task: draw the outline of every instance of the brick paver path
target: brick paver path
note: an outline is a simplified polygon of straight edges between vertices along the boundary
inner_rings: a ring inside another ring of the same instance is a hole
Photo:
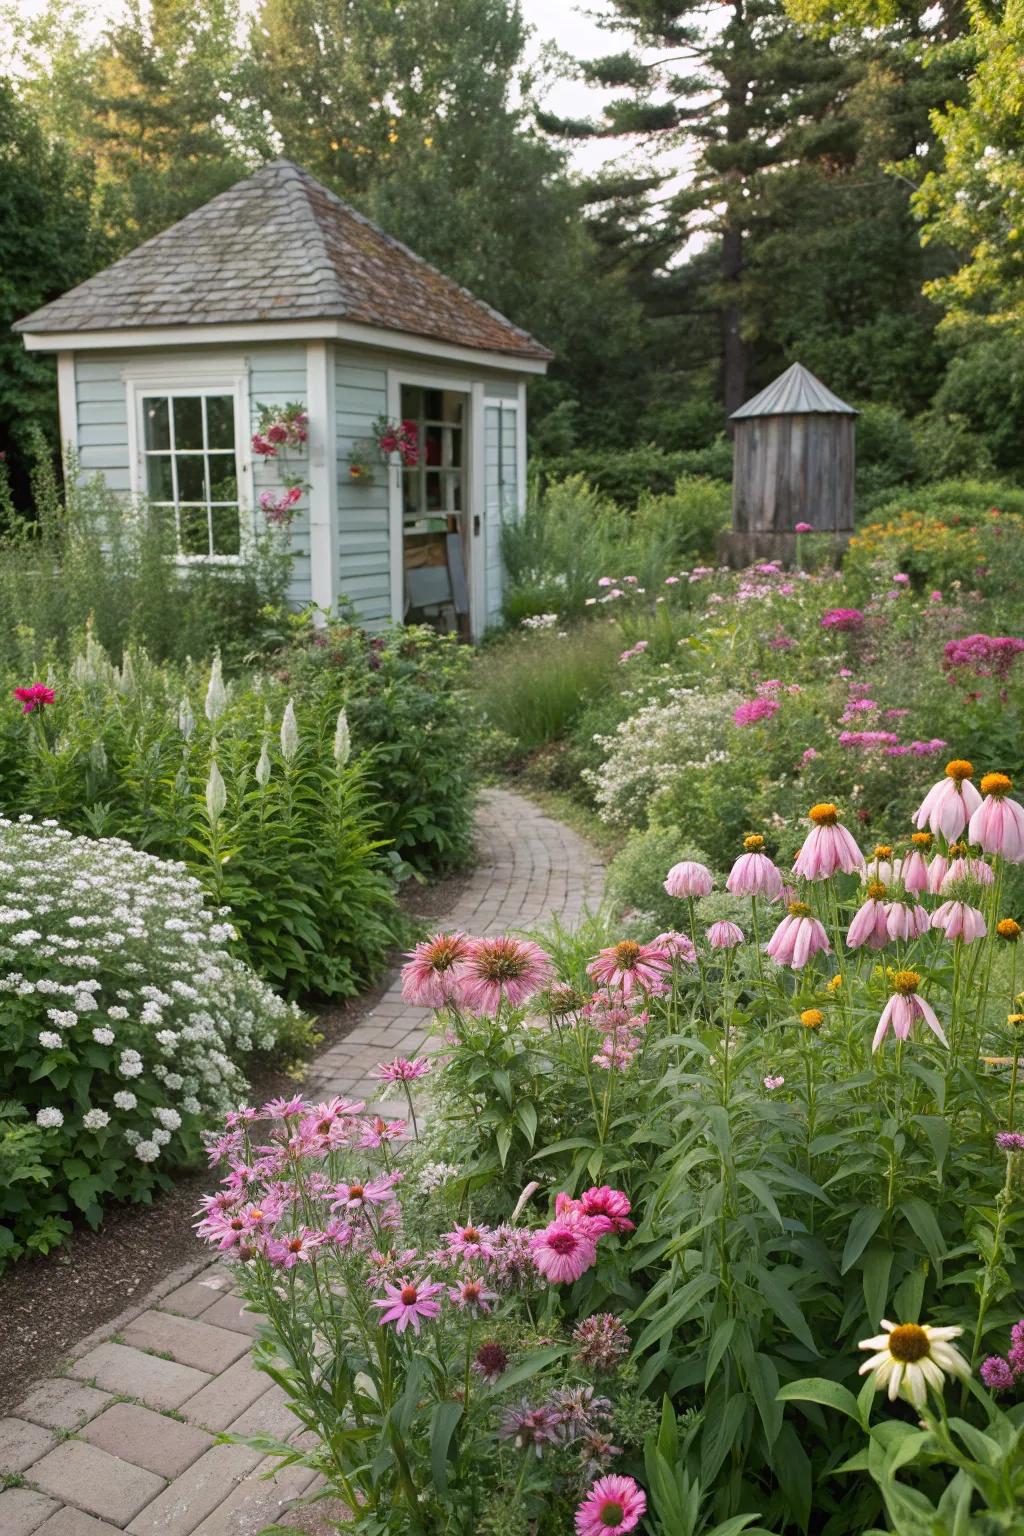
[[[310,1493],[315,1474],[294,1466],[264,1478],[275,1462],[243,1446],[217,1443],[217,1434],[267,1432],[284,1440],[296,1429],[281,1392],[250,1364],[249,1341],[258,1326],[234,1291],[230,1269],[197,1256],[191,1276],[173,1281],[129,1319],[84,1342],[65,1376],[39,1383],[0,1428],[0,1478],[15,1483],[0,1492],[0,1536],[246,1536],[253,1536],[267,1524],[298,1521],[287,1513],[294,1500]],[[593,852],[572,831],[514,793],[493,789],[482,796],[478,817],[478,864],[458,902],[437,926],[486,935],[541,925],[556,917],[569,927],[602,895],[602,869]],[[316,1096],[334,1093],[370,1098],[376,1085],[366,1074],[381,1060],[421,1050],[426,1038],[428,1012],[403,1003],[397,978],[380,1001],[345,1038],[330,1046],[312,1065],[305,1087]]]

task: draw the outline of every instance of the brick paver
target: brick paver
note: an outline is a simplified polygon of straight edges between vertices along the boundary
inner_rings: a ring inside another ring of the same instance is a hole
[[[20,1474],[25,1484],[0,1493],[1,1536],[255,1536],[265,1525],[286,1519],[296,1500],[316,1492],[314,1472],[294,1465],[263,1478],[276,1464],[247,1447],[215,1442],[222,1432],[298,1438],[300,1432],[282,1391],[253,1367],[248,1351],[259,1324],[234,1290],[230,1271],[217,1261],[138,1311],[113,1340],[85,1346],[64,1380],[42,1382],[29,1392],[13,1418],[0,1421],[0,1469]],[[435,927],[484,935],[542,927],[556,917],[570,929],[601,897],[604,871],[594,853],[574,832],[513,792],[492,789],[482,795],[477,817],[478,862],[454,907]],[[427,1042],[429,1012],[404,1004],[397,976],[381,999],[344,1038],[334,1043],[312,1064],[305,1087],[311,1096],[338,1094],[370,1100],[378,1086],[368,1074],[379,1061],[420,1052]]]

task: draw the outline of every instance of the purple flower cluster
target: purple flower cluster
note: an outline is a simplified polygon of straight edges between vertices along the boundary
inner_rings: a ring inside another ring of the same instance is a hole
[[[1024,1377],[1024,1318],[1013,1325],[1010,1335],[1010,1347],[1006,1357],[995,1355],[985,1359],[978,1370],[984,1384],[992,1391],[999,1392],[1010,1390]]]
[[[947,673],[967,672],[976,677],[1006,678],[1018,654],[1024,651],[1024,640],[1012,637],[991,637],[980,633],[950,641],[945,645],[943,667]]]
[[[860,610],[849,608],[835,608],[828,611],[821,616],[821,627],[829,630],[854,632],[860,630],[865,622],[864,615]]]

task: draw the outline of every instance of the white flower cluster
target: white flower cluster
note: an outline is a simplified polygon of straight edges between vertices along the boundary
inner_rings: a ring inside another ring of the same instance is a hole
[[[742,695],[728,690],[710,694],[689,688],[670,688],[664,699],[646,703],[618,726],[615,735],[594,738],[606,755],[600,768],[584,770],[583,776],[593,789],[601,820],[612,824],[637,825],[637,811],[686,771],[697,772],[727,760],[725,745],[733,711],[742,701]]]
[[[425,1163],[419,1173],[418,1183],[421,1193],[428,1194],[435,1192],[450,1180],[458,1175],[460,1171],[457,1166],[440,1161]]]
[[[224,943],[234,935],[227,910],[209,911],[201,885],[180,864],[161,861],[120,841],[77,838],[55,825],[0,820],[0,993],[38,1001],[40,1027],[31,1034],[42,1052],[61,1052],[94,1065],[89,1106],[80,1119],[84,1130],[119,1133],[141,1162],[153,1162],[187,1119],[221,1113],[245,1098],[246,1083],[235,1061],[255,1047],[269,1050],[298,1017],[296,1008],[281,1001]],[[38,1109],[35,1122],[43,1129],[59,1129],[69,1117],[66,1106]],[[106,1063],[97,1069],[93,1053],[99,1045],[107,1055]]]

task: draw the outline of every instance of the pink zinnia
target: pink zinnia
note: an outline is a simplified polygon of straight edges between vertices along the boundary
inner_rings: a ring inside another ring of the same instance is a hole
[[[577,1536],[625,1536],[636,1529],[647,1508],[646,1495],[631,1476],[607,1475],[597,1480],[576,1510],[575,1525]]]
[[[839,824],[837,807],[829,802],[823,802],[812,807],[808,814],[812,826],[794,863],[796,874],[810,881],[827,879],[839,872],[850,874],[859,871],[864,863],[864,858],[855,840],[848,830]]]
[[[661,950],[669,955],[683,960],[687,963],[692,964],[696,963],[696,951],[691,939],[686,935],[674,930],[667,930],[655,938],[652,942],[652,948]]]
[[[397,1056],[392,1062],[379,1064],[370,1075],[376,1078],[388,1082],[408,1082],[421,1078],[430,1073],[432,1064],[425,1058],[416,1058],[411,1060]]]
[[[889,941],[886,907],[882,899],[875,896],[869,896],[868,900],[859,908],[850,924],[846,937],[846,944],[849,949],[855,949],[866,945],[871,949],[882,949]]]
[[[409,955],[401,973],[403,999],[412,1004],[440,1009],[444,1007],[452,1000],[462,965],[468,954],[470,942],[464,933],[456,932],[451,934],[439,933],[416,945]]]
[[[893,977],[894,991],[880,1017],[872,1043],[872,1052],[877,1051],[891,1026],[897,1039],[903,1040],[907,1039],[916,1020],[922,1018],[944,1046],[948,1045],[947,1038],[932,1008],[916,991],[921,979],[918,973],[909,971],[897,971]]]
[[[831,953],[829,941],[823,925],[812,916],[808,907],[804,903],[794,902],[789,905],[787,916],[783,918],[766,945],[765,952],[775,963],[800,970],[817,953]]]
[[[888,903],[886,907],[886,922],[889,939],[907,942],[923,935],[930,928],[930,917],[927,911],[917,903],[912,901],[895,900]]]
[[[710,870],[704,865],[696,861],[684,861],[672,866],[664,882],[664,888],[669,895],[678,898],[701,898],[707,896],[713,889],[713,877]]]
[[[725,920],[721,920],[709,926],[706,932],[706,939],[711,948],[724,950],[732,948],[744,942],[744,935],[742,929],[734,923]]]
[[[944,777],[929,790],[915,816],[915,825],[920,829],[928,827],[933,834],[943,836],[947,842],[954,842],[963,831],[969,819],[981,804],[981,795],[971,782],[974,770],[970,761],[955,758],[947,764]]]
[[[985,798],[971,815],[968,836],[971,843],[978,844],[984,852],[1001,855],[1010,863],[1024,863],[1024,806],[1008,797],[1013,781],[1004,773],[988,773],[981,779],[981,789]]]
[[[629,939],[602,950],[588,964],[587,971],[597,982],[611,989],[620,989],[624,998],[630,996],[635,986],[646,988],[658,984],[671,969],[671,963],[664,950],[654,945],[641,945]]]
[[[570,1212],[549,1224],[544,1230],[533,1235],[530,1240],[530,1251],[533,1262],[538,1270],[551,1284],[573,1283],[595,1263],[597,1254],[596,1240],[586,1223],[578,1219]]]
[[[434,1319],[440,1313],[440,1304],[431,1298],[444,1289],[441,1284],[422,1280],[415,1283],[407,1279],[397,1284],[385,1283],[385,1297],[374,1300],[372,1304],[383,1310],[379,1322],[381,1326],[394,1322],[400,1335],[411,1324],[415,1333],[419,1333],[422,1320]]]
[[[458,998],[473,1014],[496,1013],[503,999],[512,1008],[518,1008],[553,978],[555,973],[551,959],[536,943],[507,936],[471,940],[459,979]]]
[[[968,944],[986,936],[987,929],[984,917],[981,911],[965,902],[956,900],[950,900],[943,903],[932,915],[931,926],[942,931],[949,942],[960,938]]]
[[[23,705],[22,714],[28,714],[38,709],[40,713],[44,707],[53,703],[55,699],[54,690],[41,683],[37,683],[26,687],[19,687],[12,690],[13,697]]]
[[[782,875],[772,860],[763,852],[764,838],[755,833],[744,840],[745,851],[735,862],[726,881],[726,889],[732,894],[738,896],[761,896],[770,901],[776,900],[782,893],[783,885]]]

